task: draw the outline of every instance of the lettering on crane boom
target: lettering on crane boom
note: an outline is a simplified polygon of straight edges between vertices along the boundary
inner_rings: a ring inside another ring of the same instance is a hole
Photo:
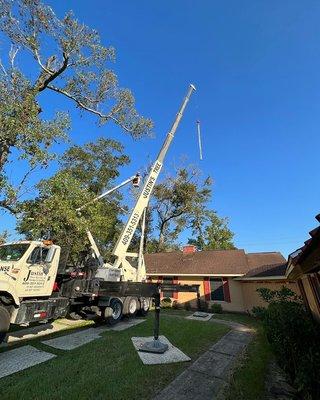
[[[162,166],[162,164],[158,161],[157,161],[154,166],[150,175],[148,179],[148,181],[142,193],[142,196],[143,200],[147,200],[151,192],[156,181],[159,172]],[[139,212],[135,212],[131,217],[124,235],[122,239],[121,244],[125,246],[130,241],[139,221],[140,217],[141,216]],[[147,205],[147,201],[146,202],[145,206]],[[142,208],[144,208],[142,204]]]
[[[147,198],[149,195],[152,189],[157,178],[157,175],[160,170],[162,166],[163,165],[159,162],[156,162],[156,163],[153,169],[146,186],[143,192],[143,198]],[[156,175],[153,175],[154,174]]]
[[[0,272],[9,272],[10,268],[10,266],[0,266]]]

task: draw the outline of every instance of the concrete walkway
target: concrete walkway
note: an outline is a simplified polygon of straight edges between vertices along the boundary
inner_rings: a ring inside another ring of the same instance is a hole
[[[213,319],[208,323],[212,322],[219,323],[230,326],[233,329],[225,335],[206,352],[201,356],[187,369],[181,374],[154,398],[154,400],[210,400],[221,399],[221,395],[224,388],[229,382],[233,368],[237,360],[253,337],[253,330],[244,325],[234,322],[217,319]]]

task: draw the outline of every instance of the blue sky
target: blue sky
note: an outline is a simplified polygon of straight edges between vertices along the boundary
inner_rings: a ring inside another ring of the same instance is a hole
[[[191,101],[166,160],[167,166],[177,163],[181,156],[187,156],[189,162],[197,163],[205,175],[211,175],[214,180],[214,190],[211,205],[220,215],[229,217],[231,229],[235,232],[235,245],[248,251],[281,251],[285,256],[302,245],[308,233],[316,224],[314,217],[320,210],[320,171],[318,165],[320,114],[320,2],[310,0],[230,1],[201,0],[125,1],[93,0],[89,1],[47,1],[60,17],[71,8],[79,19],[100,32],[103,43],[116,47],[117,61],[114,67],[123,86],[131,88],[136,97],[138,110],[155,121],[155,138],[134,141],[110,124],[98,128],[93,117],[87,115],[81,118],[71,103],[54,94],[40,100],[48,116],[58,109],[69,110],[73,119],[71,136],[74,142],[83,143],[101,136],[117,138],[123,142],[132,160],[131,165],[123,169],[121,178],[126,178],[154,158],[171,123],[189,83],[193,82],[198,89]],[[195,122],[201,119],[204,159],[200,162],[197,147]],[[14,219],[1,213],[0,230],[14,228]],[[3,43],[0,48],[1,53],[6,50]],[[188,239],[186,233],[180,240]]]

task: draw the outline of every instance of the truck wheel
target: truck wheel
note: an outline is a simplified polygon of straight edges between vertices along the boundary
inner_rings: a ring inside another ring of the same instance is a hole
[[[10,315],[6,308],[4,307],[0,306],[0,343],[2,343],[5,338],[7,333],[9,329],[10,323]]]
[[[142,298],[140,301],[140,306],[139,315],[145,317],[146,317],[149,311],[150,305],[150,299],[146,298]]]
[[[139,306],[138,300],[136,297],[132,297],[130,296],[125,298],[123,308],[123,314],[128,316],[129,317],[133,317],[137,314]]]
[[[106,318],[106,320],[107,324],[112,325],[114,325],[120,321],[122,317],[123,305],[121,301],[119,299],[115,298],[110,301],[110,307],[112,310],[111,315]]]

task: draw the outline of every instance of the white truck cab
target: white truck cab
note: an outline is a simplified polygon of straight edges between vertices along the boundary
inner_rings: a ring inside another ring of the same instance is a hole
[[[51,295],[53,288],[58,267],[60,254],[60,246],[53,245],[51,241],[18,241],[4,244],[0,246],[0,293],[2,297],[7,295],[13,299],[15,304],[18,306],[21,298],[36,297],[47,297]]]

